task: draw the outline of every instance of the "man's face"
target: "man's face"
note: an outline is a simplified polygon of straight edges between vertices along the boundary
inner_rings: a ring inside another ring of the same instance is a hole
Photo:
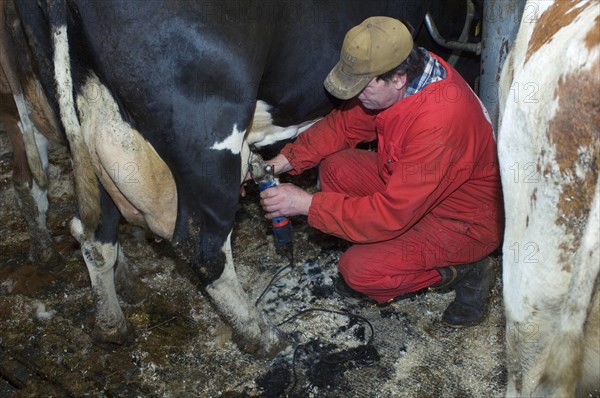
[[[406,80],[406,76],[395,75],[390,81],[385,81],[381,79],[373,78],[365,88],[361,92],[358,97],[364,107],[371,110],[376,110],[388,108],[402,98],[406,90],[405,84]]]

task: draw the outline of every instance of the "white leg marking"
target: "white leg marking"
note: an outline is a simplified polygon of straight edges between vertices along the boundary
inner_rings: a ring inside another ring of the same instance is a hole
[[[37,148],[36,152],[39,154],[39,158],[43,175],[43,180],[47,183],[43,186],[39,186],[34,179],[32,189],[32,195],[38,208],[38,218],[37,222],[40,228],[44,230],[46,229],[46,218],[48,207],[47,173],[48,161],[48,139],[35,128],[35,141]]]
[[[36,204],[37,210],[38,211],[37,218],[37,223],[40,229],[45,230],[46,228],[46,217],[48,209],[48,193],[46,188],[40,188],[34,180],[32,185],[31,192],[33,198]]]
[[[206,289],[221,313],[228,321],[232,327],[244,341],[244,343],[259,347],[263,352],[270,352],[280,341],[278,333],[273,327],[269,326],[256,307],[250,301],[248,296],[242,288],[235,271],[231,249],[231,233],[230,233],[222,249],[226,257],[226,262],[224,270],[220,278],[209,285]]]
[[[22,93],[20,92],[13,96],[19,115],[19,121],[18,126],[22,134],[24,142],[28,164],[34,179],[40,186],[47,187],[47,177],[45,172],[47,164],[47,141],[38,131],[31,118],[30,109]],[[38,144],[37,139],[43,140]]]
[[[80,242],[83,257],[91,279],[92,289],[96,303],[96,312],[95,333],[99,333],[101,339],[120,343],[127,331],[127,323],[118,301],[114,281],[114,269],[120,250],[118,243],[114,244],[97,242],[87,238],[81,221],[77,218],[73,218],[71,222],[71,233]]]

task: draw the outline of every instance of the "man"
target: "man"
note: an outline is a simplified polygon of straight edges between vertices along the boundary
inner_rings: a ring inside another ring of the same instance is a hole
[[[325,79],[325,88],[335,97],[348,101],[283,148],[279,155],[267,162],[275,165],[275,172],[295,174],[319,164],[322,191],[311,194],[289,183],[261,192],[261,203],[268,217],[307,215],[310,226],[354,243],[340,258],[339,270],[343,278],[336,283],[336,291],[346,295],[363,294],[381,303],[427,287],[435,289],[455,287],[456,297],[441,317],[447,325],[458,327],[478,324],[485,314],[486,302],[495,280],[495,262],[487,256],[500,245],[503,226],[503,215],[496,147],[489,119],[478,98],[454,69],[435,55],[414,46],[410,32],[400,21],[386,17],[371,17],[349,31],[344,40],[339,62]],[[376,140],[378,144],[378,152],[354,149],[358,143]]]

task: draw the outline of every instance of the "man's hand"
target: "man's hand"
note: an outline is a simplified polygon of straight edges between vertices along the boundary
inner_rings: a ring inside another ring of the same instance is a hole
[[[272,159],[265,161],[266,163],[274,166],[274,171],[275,175],[278,175],[289,171],[293,168],[285,156],[281,154],[280,154],[278,155]]]
[[[286,183],[275,187],[267,189],[260,193],[261,198],[260,202],[263,208],[266,213],[265,217],[268,219],[283,216],[308,215],[309,208],[312,201],[312,195],[298,187],[290,183]]]
[[[265,163],[269,164],[274,166],[274,174],[277,175],[284,173],[292,169],[292,166],[284,155],[280,154],[270,160],[265,161]],[[241,184],[240,189],[240,196],[245,198],[246,194],[245,187],[248,181],[252,180],[252,176],[250,171],[248,171]]]

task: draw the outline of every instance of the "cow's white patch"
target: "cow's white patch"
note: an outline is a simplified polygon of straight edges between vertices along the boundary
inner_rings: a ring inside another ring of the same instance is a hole
[[[48,205],[47,188],[40,188],[35,181],[33,181],[31,190],[31,194],[36,204],[38,212],[36,221],[38,225],[42,230],[46,229],[46,216],[48,209]]]
[[[242,145],[245,133],[245,130],[239,131],[236,124],[234,124],[231,135],[224,140],[220,142],[214,144],[210,149],[221,150],[229,150],[235,155],[239,154],[242,150]]]
[[[246,138],[248,144],[258,147],[262,147],[273,144],[279,141],[296,137],[322,118],[304,122],[298,125],[283,127],[274,125],[272,117],[269,111],[271,106],[262,100],[257,101],[253,120],[251,128]]]
[[[241,154],[241,172],[240,181],[242,182],[248,171],[248,162],[250,158],[250,146],[261,147],[274,144],[279,141],[287,139],[294,138],[317,122],[321,118],[301,123],[303,124],[284,127],[274,125],[269,109],[272,107],[262,100],[257,101],[253,118],[250,128],[248,132],[238,130],[237,125],[234,125],[232,133],[224,140],[213,145],[210,149],[221,150],[229,150],[234,154]]]
[[[85,239],[85,233],[83,225],[81,221],[78,217],[75,217],[71,220],[70,225],[70,230],[71,234],[77,241],[81,241]]]

